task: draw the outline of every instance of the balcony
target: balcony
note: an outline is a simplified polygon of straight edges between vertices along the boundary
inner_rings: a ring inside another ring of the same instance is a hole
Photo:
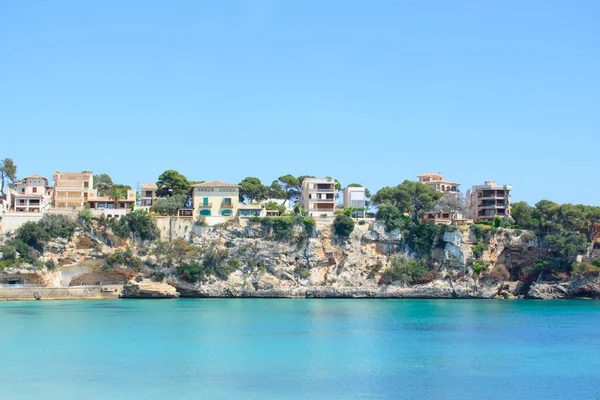
[[[327,198],[325,199],[309,199],[309,202],[317,202],[322,203],[320,202],[327,203],[336,202],[335,198]]]
[[[232,209],[233,208],[233,204],[231,203],[223,203],[225,202],[221,203],[221,208],[223,208]]]
[[[334,193],[335,191],[335,187],[330,187],[332,188],[309,188],[309,192],[324,193]]]
[[[203,203],[198,205],[198,208],[212,208],[212,203]]]

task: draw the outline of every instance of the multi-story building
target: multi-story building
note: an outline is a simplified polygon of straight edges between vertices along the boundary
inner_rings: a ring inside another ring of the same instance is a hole
[[[475,222],[480,221],[493,221],[496,217],[507,218],[511,216],[510,211],[511,207],[510,200],[510,194],[513,188],[509,185],[497,185],[495,181],[487,181],[482,185],[477,185],[467,192],[466,199],[472,217]]]
[[[12,195],[12,209],[16,212],[43,212],[49,204],[52,196],[52,189],[49,187],[47,178],[37,175],[32,175],[24,178],[23,181],[15,183]]]
[[[343,204],[344,208],[352,208],[352,217],[359,218],[364,218],[365,214],[366,204],[366,189],[363,187],[355,187],[347,186],[343,191]]]
[[[141,184],[141,207],[151,207],[156,199],[156,192],[158,188],[156,184]]]
[[[233,216],[236,216],[239,204],[239,185],[215,181],[209,182],[192,185],[193,213],[194,219],[197,219],[201,216],[206,217],[208,224],[218,223],[226,220]]]
[[[331,178],[307,178],[302,182],[301,199],[301,203],[303,210],[307,212],[312,216],[319,216],[323,214],[330,215],[334,213],[336,204],[337,193],[335,180]]]
[[[460,183],[445,180],[444,176],[440,174],[430,173],[425,173],[427,174],[418,175],[419,182],[435,189],[436,191],[446,193],[459,193],[459,189]]]
[[[135,205],[136,197],[136,190],[127,190],[126,194],[124,198],[115,199],[108,196],[97,196],[97,189],[90,191],[87,202],[87,203],[93,216],[99,216],[101,213],[108,217],[119,217],[131,211]]]
[[[54,183],[53,198],[53,207],[58,208],[66,208],[75,210],[83,208],[84,204],[88,201],[89,196],[93,191],[93,176],[91,172],[72,173],[56,172],[53,177]]]

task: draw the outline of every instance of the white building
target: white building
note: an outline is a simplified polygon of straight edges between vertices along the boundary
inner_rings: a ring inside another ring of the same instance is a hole
[[[52,197],[52,189],[49,187],[47,178],[37,175],[32,175],[24,178],[24,180],[20,182],[15,182],[12,194],[12,210],[16,212],[36,212],[41,213],[48,207]]]
[[[331,178],[307,178],[302,182],[301,199],[301,203],[303,210],[307,212],[312,216],[319,216],[324,214],[328,215],[332,215],[335,210],[337,194],[336,185],[336,181]]]
[[[353,208],[352,217],[359,218],[364,218],[365,214],[366,204],[366,189],[363,187],[353,187],[347,186],[343,191],[343,202],[344,208]]]

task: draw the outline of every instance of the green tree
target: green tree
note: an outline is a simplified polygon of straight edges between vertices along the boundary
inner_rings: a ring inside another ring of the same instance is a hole
[[[113,186],[108,190],[107,195],[109,198],[109,200],[113,201],[115,210],[117,207],[118,209],[118,201],[126,197],[126,191],[118,187],[114,186]]]
[[[417,219],[420,211],[431,209],[444,194],[437,192],[432,187],[415,182],[406,180],[401,184],[393,188],[387,187],[381,189],[373,196],[373,200],[376,205],[384,203],[389,203],[397,207],[400,212],[410,214],[415,219]]]
[[[97,189],[98,196],[107,196],[110,188],[114,185],[111,177],[107,174],[98,174],[93,176],[93,188]]]
[[[300,197],[300,186],[301,184],[298,178],[295,177],[290,174],[279,177],[278,179],[286,193],[286,199],[291,200]]]
[[[263,185],[259,178],[253,177],[245,177],[240,183],[240,188],[239,195],[240,201],[254,202],[266,199],[268,192],[269,188]]]
[[[5,186],[5,182],[7,178],[13,183],[16,181],[17,167],[14,162],[11,158],[5,158],[0,164],[0,191],[4,196],[5,192],[4,190]]]
[[[271,202],[267,202],[265,205],[266,210],[274,210],[278,211],[279,214],[283,214],[286,210],[286,208],[283,204],[279,204],[273,201],[269,201]]]
[[[169,197],[159,198],[154,201],[152,205],[152,211],[160,215],[176,215],[178,209],[185,207],[188,196],[180,194]]]
[[[287,192],[279,182],[280,181],[274,180],[268,189],[268,198],[275,199],[287,199]]]
[[[156,193],[158,197],[164,197],[181,194],[188,196],[190,195],[191,184],[185,176],[174,170],[168,170],[159,175],[157,183],[158,189]]]
[[[539,225],[539,221],[534,220],[534,209],[525,202],[522,201],[512,204],[511,209],[511,213],[512,217],[517,225],[521,228],[526,229],[536,229]]]
[[[352,218],[344,214],[339,214],[335,219],[333,225],[335,234],[339,236],[344,238],[348,238],[354,229],[354,222]]]

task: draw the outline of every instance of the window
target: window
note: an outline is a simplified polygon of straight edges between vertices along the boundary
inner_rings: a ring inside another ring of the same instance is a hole
[[[221,216],[231,216],[232,214],[232,210],[226,209],[228,210],[222,210],[221,214],[223,215]]]
[[[204,206],[208,206],[208,199],[209,198],[205,197],[203,199],[203,204]]]
[[[200,210],[200,215],[203,216],[210,216],[211,214],[211,210],[207,209],[203,209],[205,210]]]
[[[37,187],[33,187],[32,190],[33,193],[37,193]]]

